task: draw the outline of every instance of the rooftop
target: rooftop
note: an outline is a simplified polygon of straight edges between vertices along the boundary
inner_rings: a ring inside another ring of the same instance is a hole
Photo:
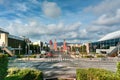
[[[111,39],[120,38],[120,30],[118,31],[117,31],[110,33],[106,35],[102,38],[99,40],[97,41],[102,41]]]

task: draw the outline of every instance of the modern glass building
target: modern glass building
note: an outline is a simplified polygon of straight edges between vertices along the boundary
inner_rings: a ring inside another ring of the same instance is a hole
[[[106,35],[102,38],[99,40],[95,42],[90,43],[89,46],[90,52],[104,53],[110,54],[113,53],[118,53],[120,42],[120,30],[118,31],[117,31],[110,33]]]

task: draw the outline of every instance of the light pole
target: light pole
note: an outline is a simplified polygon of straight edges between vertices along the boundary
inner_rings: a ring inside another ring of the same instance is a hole
[[[94,52],[95,50],[94,55],[95,57],[97,45],[92,46],[94,47]]]
[[[19,54],[20,56],[21,45],[19,44],[18,48],[19,46]]]
[[[27,54],[27,44],[25,48],[26,48],[26,56]]]
[[[94,50],[96,53],[96,49],[97,45],[94,45]]]
[[[30,54],[30,43],[28,41],[28,54]]]
[[[118,47],[117,45],[118,49],[118,53],[117,51],[119,57],[119,52],[120,42],[118,42]]]

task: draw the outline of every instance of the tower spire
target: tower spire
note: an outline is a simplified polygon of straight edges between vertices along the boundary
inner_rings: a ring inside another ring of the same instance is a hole
[[[57,43],[55,38],[54,45],[54,50],[57,51]]]
[[[63,47],[63,51],[66,51],[67,49],[66,40],[64,38]]]

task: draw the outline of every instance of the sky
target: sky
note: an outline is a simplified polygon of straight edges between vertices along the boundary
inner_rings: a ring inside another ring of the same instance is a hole
[[[9,32],[10,34],[18,36],[25,36],[29,38],[33,41],[38,41],[49,42],[47,41],[56,39],[58,42],[64,40],[65,38],[67,42],[74,43],[91,42],[99,40],[101,38],[107,34],[115,31],[120,30],[120,0],[0,0],[0,28],[1,28]]]

